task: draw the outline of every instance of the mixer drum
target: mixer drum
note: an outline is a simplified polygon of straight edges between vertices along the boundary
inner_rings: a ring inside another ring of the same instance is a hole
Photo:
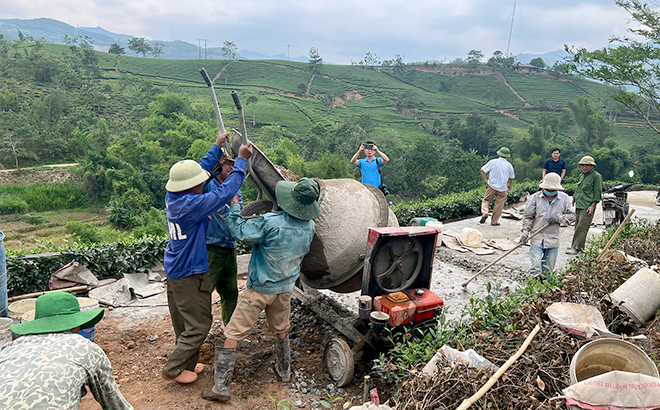
[[[301,279],[305,284],[318,289],[329,289],[339,293],[352,292],[361,289],[362,271],[370,227],[399,227],[397,218],[389,208],[385,197],[379,189],[373,186],[364,184],[352,179],[318,180],[321,187],[319,203],[323,213],[316,221],[316,231],[310,251],[304,259],[301,266]]]

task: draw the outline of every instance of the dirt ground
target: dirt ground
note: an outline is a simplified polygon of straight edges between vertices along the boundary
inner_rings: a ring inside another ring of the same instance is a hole
[[[294,300],[292,311],[292,327],[290,335],[292,354],[292,378],[290,383],[282,383],[274,372],[275,352],[275,337],[269,330],[263,314],[249,338],[239,343],[235,372],[231,388],[232,400],[228,405],[201,399],[202,388],[213,386],[213,343],[221,345],[224,340],[219,321],[215,320],[208,339],[201,349],[200,362],[207,366],[196,382],[189,385],[183,385],[163,379],[160,374],[169,354],[174,349],[175,335],[170,321],[165,297],[161,301],[156,307],[124,307],[108,310],[105,317],[96,327],[96,343],[106,352],[113,366],[113,373],[122,393],[135,408],[142,410],[173,409],[234,409],[241,410],[280,409],[273,401],[289,400],[292,408],[303,409],[322,408],[318,400],[328,400],[327,391],[334,391],[333,397],[343,397],[338,408],[350,399],[361,395],[361,388],[354,384],[346,389],[326,389],[332,382],[322,367],[323,347],[328,339],[337,335],[330,326],[316,317],[311,311]],[[101,409],[98,404],[89,393],[81,402],[81,410]],[[220,304],[213,304],[213,318],[221,318]],[[239,280],[239,289],[245,288],[245,280]],[[308,385],[308,389],[301,388],[301,384]]]

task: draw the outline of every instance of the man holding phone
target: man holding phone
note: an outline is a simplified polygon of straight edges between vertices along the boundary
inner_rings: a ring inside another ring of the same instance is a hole
[[[381,175],[380,168],[389,162],[389,158],[381,151],[377,147],[373,142],[366,142],[361,144],[359,149],[352,158],[350,162],[356,166],[360,167],[362,175],[362,183],[372,185],[378,188],[381,186]],[[363,150],[367,158],[362,159],[358,159],[359,155]],[[375,153],[380,154],[379,158],[375,157]]]

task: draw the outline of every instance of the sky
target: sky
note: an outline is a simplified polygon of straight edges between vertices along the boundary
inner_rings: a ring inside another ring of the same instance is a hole
[[[239,49],[269,55],[308,56],[310,47],[316,47],[324,61],[339,64],[348,64],[360,61],[368,51],[383,59],[393,59],[397,53],[403,56],[405,62],[434,60],[450,61],[458,57],[465,58],[470,50],[479,50],[488,58],[497,50],[517,55],[525,53],[540,54],[561,50],[565,44],[593,49],[605,47],[612,35],[624,36],[630,22],[629,14],[610,0],[287,0],[0,0],[0,19],[15,18],[27,19],[47,17],[80,27],[101,27],[111,32],[158,40],[181,40],[199,45],[198,39],[207,39],[207,47],[219,47],[226,41],[233,41]],[[512,14],[514,19],[509,43]]]

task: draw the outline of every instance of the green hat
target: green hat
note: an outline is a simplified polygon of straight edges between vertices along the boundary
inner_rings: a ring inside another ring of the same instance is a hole
[[[495,153],[498,153],[496,154],[502,157],[509,158],[511,157],[510,151],[507,147],[503,147]]]
[[[278,206],[288,213],[296,218],[303,220],[311,220],[319,217],[322,213],[321,209],[317,202],[320,192],[320,188],[318,182],[309,178],[302,178],[298,181],[281,181],[276,184],[276,197]]]
[[[70,330],[79,327],[82,329],[91,328],[102,319],[104,313],[104,309],[98,309],[81,312],[77,298],[72,294],[65,292],[54,292],[47,293],[37,298],[35,309],[35,320],[13,325],[10,328],[12,332],[21,335],[27,335],[49,333],[58,333]]]
[[[211,174],[202,168],[196,161],[190,160],[182,160],[173,165],[170,170],[170,177],[166,185],[166,190],[170,192],[180,192],[185,191],[205,182]]]

